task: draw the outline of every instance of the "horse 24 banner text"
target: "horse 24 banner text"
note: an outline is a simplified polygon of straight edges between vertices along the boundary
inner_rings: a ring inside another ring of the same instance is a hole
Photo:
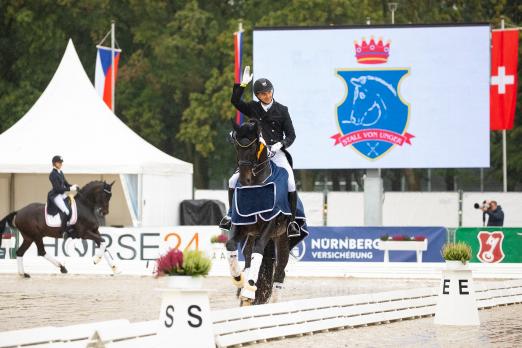
[[[298,169],[357,168],[440,168],[489,167],[490,29],[488,25],[429,26],[412,25],[408,26],[301,28],[258,28],[254,30],[253,71],[255,79],[266,77],[274,84],[274,99],[288,107],[297,135],[296,142],[289,148],[294,160],[294,167]]]

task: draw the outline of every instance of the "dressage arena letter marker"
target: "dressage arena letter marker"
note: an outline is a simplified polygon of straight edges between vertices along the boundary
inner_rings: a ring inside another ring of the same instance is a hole
[[[162,300],[157,338],[158,348],[163,347],[171,347],[174,345],[182,347],[205,347],[214,348],[215,344],[208,295],[208,290],[199,288],[190,284],[191,277],[177,276],[173,276],[167,281],[172,281],[167,288],[157,289],[161,292]],[[187,282],[186,284],[175,285],[177,280]]]
[[[471,325],[480,325],[477,304],[473,284],[472,273],[468,265],[463,265],[458,260],[459,265],[454,269],[446,269],[442,271],[442,277],[435,312],[434,323],[440,325],[460,325],[464,326]]]

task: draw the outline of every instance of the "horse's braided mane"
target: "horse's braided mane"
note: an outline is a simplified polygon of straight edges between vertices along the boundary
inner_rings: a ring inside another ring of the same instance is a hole
[[[84,186],[81,188],[81,192],[86,193],[87,193],[94,189],[95,187],[102,186],[105,184],[103,181],[97,180],[95,180],[88,183]]]

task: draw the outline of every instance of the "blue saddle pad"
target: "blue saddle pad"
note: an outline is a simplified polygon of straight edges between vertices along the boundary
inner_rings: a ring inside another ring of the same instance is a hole
[[[271,211],[273,210],[276,202],[276,197],[275,192],[276,188],[275,183],[271,182],[265,185],[237,187],[235,193],[235,207],[239,215],[245,217]]]

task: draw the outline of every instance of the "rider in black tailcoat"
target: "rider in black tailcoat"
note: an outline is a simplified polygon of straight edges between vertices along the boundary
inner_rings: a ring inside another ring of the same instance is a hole
[[[64,234],[64,238],[74,236],[74,226],[67,226],[67,223],[71,217],[72,213],[71,209],[65,205],[66,191],[77,191],[79,186],[69,184],[64,175],[61,169],[63,161],[62,157],[56,154],[52,159],[53,168],[49,176],[52,186],[52,188],[49,192],[47,198],[47,213],[51,215],[60,214],[62,226],[62,230]]]
[[[232,93],[231,102],[237,109],[248,117],[255,119],[259,122],[263,139],[269,147],[273,155],[271,161],[278,166],[285,169],[288,174],[288,197],[291,213],[291,220],[287,230],[289,235],[299,235],[299,227],[295,220],[297,205],[297,197],[295,181],[293,171],[288,159],[289,155],[286,150],[294,141],[296,137],[295,131],[287,107],[279,103],[273,99],[274,88],[271,82],[265,78],[261,78],[255,81],[253,88],[254,93],[259,101],[252,101],[246,102],[241,99],[246,86],[251,82],[253,76],[250,73],[250,67],[246,66],[242,78],[241,84],[234,84]],[[229,203],[231,207],[234,190],[240,173],[236,173],[229,179]],[[225,216],[219,226],[224,229],[229,229],[231,225],[230,217]]]

